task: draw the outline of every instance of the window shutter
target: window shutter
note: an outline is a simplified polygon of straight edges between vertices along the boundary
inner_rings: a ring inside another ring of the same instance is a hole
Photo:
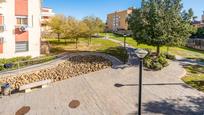
[[[28,51],[28,42],[26,41],[22,41],[20,42],[16,42],[16,48],[15,46],[16,52],[23,52]]]

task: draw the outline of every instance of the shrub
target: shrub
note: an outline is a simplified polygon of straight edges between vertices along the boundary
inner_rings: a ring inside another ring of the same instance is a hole
[[[145,67],[150,68],[151,68],[152,64],[152,59],[150,57],[146,57],[148,58],[145,58],[144,65]]]
[[[168,62],[165,56],[164,55],[160,55],[158,58],[158,62],[164,67],[168,66]]]
[[[176,56],[168,53],[165,53],[166,58],[170,60],[176,60]]]
[[[157,62],[153,62],[151,67],[153,67],[150,69],[157,70],[161,70],[163,67],[161,63]]]
[[[149,55],[145,57],[144,62],[144,66],[148,68],[149,69],[156,70],[160,70],[165,67],[168,66],[168,62],[165,55],[161,54],[160,56]]]

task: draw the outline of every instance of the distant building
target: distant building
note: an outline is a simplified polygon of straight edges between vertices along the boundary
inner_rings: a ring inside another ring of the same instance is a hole
[[[204,10],[203,12],[202,19],[202,23],[204,23]]]
[[[203,14],[201,17],[202,18],[201,21],[197,21],[195,20],[191,23],[198,28],[200,28],[204,27],[204,11]]]
[[[195,27],[200,28],[204,27],[204,23],[201,22],[203,21],[198,21],[194,20],[192,23]]]
[[[54,14],[53,9],[49,8],[45,8],[45,7],[41,9],[41,31],[43,32],[50,29],[49,26],[47,26],[46,22],[50,20],[51,17],[55,16],[55,12]]]
[[[20,56],[30,56],[35,57],[40,56],[40,36],[41,38],[40,25],[41,5],[42,0],[1,0],[0,3],[0,58],[8,58]]]
[[[134,8],[128,8],[127,10],[117,11],[114,12],[107,15],[107,25],[106,25],[108,30],[112,31],[123,30],[127,30],[128,28],[128,23],[127,21],[128,15],[132,13],[133,9]]]

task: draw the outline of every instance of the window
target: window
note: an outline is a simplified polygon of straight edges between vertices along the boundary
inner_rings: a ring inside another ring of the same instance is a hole
[[[4,25],[0,25],[0,33],[3,32],[4,32],[5,28],[5,26]]]
[[[18,25],[28,25],[28,17],[18,17],[16,18],[17,24]]]
[[[28,46],[28,41],[18,41],[20,42],[16,42],[15,51],[18,52],[25,52],[29,50],[29,46],[28,48],[29,44]]]
[[[5,28],[4,23],[4,16],[0,15],[0,32],[4,32]]]
[[[0,44],[3,44],[4,40],[4,38],[2,37],[0,37]]]

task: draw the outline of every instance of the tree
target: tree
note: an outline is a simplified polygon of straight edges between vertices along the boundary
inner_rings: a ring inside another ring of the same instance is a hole
[[[58,42],[60,41],[60,36],[63,31],[63,26],[65,23],[65,21],[66,17],[62,15],[58,15],[53,17],[47,22],[48,26],[52,27],[51,28],[51,31],[56,34],[57,34]]]
[[[83,21],[86,25],[87,25],[88,29],[87,33],[89,38],[89,42],[88,42],[90,45],[92,37],[93,34],[102,32],[104,29],[105,25],[101,19],[97,17],[92,16],[88,16],[84,18]]]
[[[79,24],[79,37],[85,38],[89,38],[90,34],[89,36],[90,29],[87,24],[82,21],[80,21]],[[89,39],[88,42],[88,47],[90,43],[89,44]]]
[[[200,28],[198,28],[196,32],[197,33],[195,33],[190,37],[193,38],[199,38],[203,39],[204,37],[204,27]]]
[[[88,26],[83,22],[81,21],[79,21],[73,17],[69,17],[71,16],[67,17],[64,25],[63,26],[63,33],[65,41],[67,40],[65,39],[70,39],[68,38],[73,39],[73,38],[77,41],[75,42],[76,44],[76,48],[78,48],[78,39],[81,37],[87,37],[88,35],[87,33],[89,30]]]
[[[130,28],[133,32],[133,38],[139,42],[137,43],[141,43],[149,45],[156,46],[157,48],[157,55],[161,54],[160,53],[160,47],[163,46],[172,46],[179,45],[183,44],[186,39],[191,35],[191,33],[195,31],[194,27],[191,24],[191,23],[193,16],[193,12],[191,8],[188,12],[184,11],[182,12],[183,7],[181,3],[181,0],[142,0],[142,7],[134,10],[128,21]]]

